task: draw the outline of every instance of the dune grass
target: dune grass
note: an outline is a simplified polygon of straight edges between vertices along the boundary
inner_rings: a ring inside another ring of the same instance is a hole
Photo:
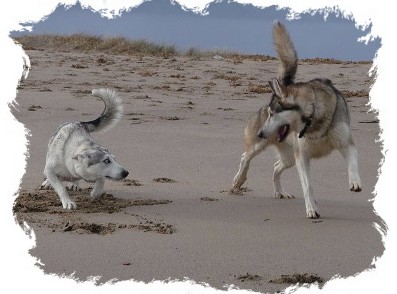
[[[105,38],[83,34],[74,34],[72,35],[33,35],[14,38],[20,43],[21,43],[25,50],[36,50],[53,49],[63,51],[79,51],[81,52],[94,51],[112,54],[124,54],[133,55],[137,54],[150,55],[176,55],[177,53],[175,46],[160,45],[143,40],[131,40],[121,37],[111,37]]]
[[[193,58],[212,57],[218,55],[224,58],[232,59],[236,63],[242,62],[245,59],[260,61],[273,60],[277,58],[266,55],[258,55],[246,54],[222,49],[214,50],[202,50],[195,48],[191,48],[182,51],[177,49],[175,45],[169,45],[159,44],[143,40],[133,40],[122,37],[102,37],[85,34],[57,35],[46,34],[40,34],[36,35],[27,35],[13,38],[22,45],[25,50],[55,50],[65,52],[97,52],[109,54],[119,54],[137,56],[135,55],[148,56],[162,56],[166,57],[175,56],[185,56]],[[301,62],[318,63],[331,63],[335,64],[342,63],[370,63],[370,61],[360,61],[356,62],[348,61],[343,61],[327,58],[314,58],[310,59],[301,59]]]
[[[162,56],[185,56],[193,58],[208,57],[212,57],[216,55],[220,55],[224,58],[231,58],[236,59],[243,58],[258,59],[263,60],[274,59],[273,57],[260,55],[248,55],[237,52],[219,49],[220,50],[202,50],[195,48],[190,48],[186,50],[179,50],[173,45],[164,45],[144,40],[132,40],[122,37],[101,37],[84,34],[60,35],[47,35],[28,35],[20,37],[14,39],[21,44],[25,50],[56,50],[64,52],[88,52],[92,51],[110,54],[141,55]]]

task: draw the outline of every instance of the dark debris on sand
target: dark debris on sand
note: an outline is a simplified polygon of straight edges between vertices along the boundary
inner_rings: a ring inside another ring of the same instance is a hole
[[[57,194],[52,190],[36,190],[33,192],[21,192],[14,203],[13,212],[16,213],[41,212],[54,213],[69,213],[73,212],[94,213],[100,212],[111,213],[119,212],[123,209],[131,206],[154,205],[172,203],[168,200],[138,199],[133,200],[117,198],[110,194],[104,194],[99,198],[94,200],[88,195],[83,195],[86,193],[69,191],[70,195],[77,205],[76,209],[71,211],[69,210],[64,210]]]
[[[321,277],[315,274],[311,274],[305,273],[303,274],[295,273],[291,275],[281,275],[281,277],[276,279],[273,279],[268,282],[272,283],[281,284],[287,283],[289,284],[304,283],[322,283],[325,281]]]
[[[39,227],[46,227],[52,230],[52,232],[68,232],[82,234],[93,234],[104,235],[109,234],[121,229],[135,230],[146,232],[155,232],[163,234],[172,234],[176,231],[173,225],[164,222],[146,218],[144,222],[139,221],[140,217],[136,215],[132,215],[126,222],[124,217],[122,223],[107,222],[106,218],[106,214],[121,213],[126,207],[137,206],[168,204],[173,202],[169,200],[137,199],[133,200],[117,198],[110,194],[104,194],[98,199],[93,200],[89,194],[89,189],[77,192],[75,191],[69,191],[70,196],[77,203],[77,208],[73,210],[69,210],[63,209],[60,199],[54,190],[36,190],[32,192],[22,191],[16,199],[14,204],[13,211],[19,224],[26,222],[30,224],[34,224]],[[93,218],[86,216],[92,213],[97,213],[101,216],[100,220],[93,221]]]

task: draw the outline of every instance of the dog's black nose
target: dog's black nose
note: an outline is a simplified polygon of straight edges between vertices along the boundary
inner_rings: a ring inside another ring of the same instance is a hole
[[[264,139],[265,139],[264,133],[262,131],[258,133],[258,137]]]
[[[128,176],[129,172],[127,170],[123,170],[121,174],[122,176],[122,178],[124,178]]]

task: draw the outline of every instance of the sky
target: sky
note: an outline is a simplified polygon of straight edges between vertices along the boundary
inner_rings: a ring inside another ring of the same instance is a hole
[[[23,23],[36,23],[53,12],[60,3],[53,0],[32,1],[28,0],[4,1],[0,17],[0,42],[1,46],[0,63],[3,65],[0,69],[2,84],[0,99],[0,134],[2,138],[0,149],[2,155],[2,195],[0,199],[0,221],[2,225],[2,238],[0,254],[2,277],[1,290],[28,293],[40,288],[40,293],[142,293],[221,293],[217,291],[203,288],[188,281],[181,284],[173,283],[162,284],[161,282],[144,285],[128,281],[114,285],[95,286],[92,282],[77,283],[69,278],[62,278],[43,274],[37,265],[41,262],[29,255],[29,249],[35,246],[34,232],[26,233],[16,224],[12,212],[12,207],[26,164],[28,153],[29,130],[14,118],[10,110],[10,105],[14,104],[23,65],[24,50],[9,37],[11,32],[22,28]],[[394,99],[395,55],[397,48],[393,23],[395,12],[386,0],[368,1],[344,0],[239,0],[240,3],[252,3],[260,7],[268,7],[274,4],[292,9],[293,15],[309,12],[332,10],[336,7],[341,7],[343,15],[355,18],[355,24],[370,28],[367,39],[378,38],[381,46],[376,52],[372,76],[376,77],[370,92],[370,106],[379,113],[383,159],[380,166],[378,183],[375,188],[376,197],[373,203],[375,210],[385,221],[388,227],[387,235],[383,235],[386,250],[383,256],[373,262],[377,265],[373,271],[367,271],[346,279],[336,279],[324,287],[320,293],[368,293],[391,292],[395,278],[395,264],[397,248],[395,201],[395,167],[396,159],[395,120],[396,99]],[[140,4],[142,0],[80,0],[84,7],[88,5],[95,11],[100,11],[102,16],[110,16]],[[210,1],[202,0],[179,0],[174,3],[180,3],[186,9],[197,14],[203,13]],[[311,289],[299,288],[295,293],[319,293]],[[345,28],[334,32],[334,39],[344,33]],[[296,46],[300,36],[291,31]],[[63,4],[74,4],[76,0],[63,0]],[[287,24],[289,30],[295,30],[292,22]],[[301,48],[297,48],[301,57],[304,52]],[[322,44],[322,40],[317,37],[312,38]]]
[[[368,43],[357,41],[362,37],[368,34],[370,27],[363,30],[356,27],[354,21],[345,17],[338,11],[329,14],[326,19],[324,13],[302,13],[299,18],[291,21],[286,19],[290,12],[290,8],[278,9],[275,5],[265,8],[261,8],[248,4],[226,1],[211,2],[199,13],[193,8],[187,8],[177,2],[168,0],[146,1],[135,7],[122,11],[111,19],[103,17],[90,6],[79,2],[74,5],[58,5],[54,11],[39,22],[23,24],[32,32],[25,31],[13,32],[13,37],[22,34],[63,34],[84,33],[101,37],[120,36],[132,39],[142,39],[152,42],[168,45],[173,45],[181,50],[196,48],[204,50],[218,50],[235,51],[247,54],[258,54],[275,56],[272,40],[272,23],[277,19],[285,22],[293,39],[300,58],[330,58],[355,61],[372,60],[380,46],[379,37]]]

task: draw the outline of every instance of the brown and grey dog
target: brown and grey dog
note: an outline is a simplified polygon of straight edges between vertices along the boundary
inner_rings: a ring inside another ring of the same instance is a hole
[[[238,190],[246,180],[250,161],[269,145],[275,145],[279,158],[274,167],[274,175],[273,179],[275,196],[281,198],[293,198],[289,194],[283,191],[280,180],[281,173],[296,163],[303,191],[306,207],[307,218],[319,218],[319,214],[317,205],[314,199],[313,192],[309,178],[309,169],[310,159],[324,157],[334,150],[339,150],[347,162],[348,166],[349,187],[351,191],[361,191],[361,182],[358,170],[358,160],[357,151],[352,138],[349,113],[346,101],[342,95],[328,79],[316,79],[306,82],[294,83],[297,66],[297,55],[293,44],[285,27],[279,22],[275,22],[273,30],[274,44],[281,63],[280,72],[278,79],[274,79],[269,83],[273,93],[270,104],[261,108],[256,115],[251,118],[245,130],[245,151],[242,156],[239,170],[234,179],[233,188]]]
[[[80,122],[66,123],[60,126],[51,137],[49,142],[44,173],[46,177],[40,188],[45,189],[54,188],[60,198],[63,208],[68,209],[72,209],[76,208],[76,204],[71,200],[65,187],[61,181],[69,181],[67,188],[75,190],[79,189],[79,181],[82,179],[88,182],[94,182],[93,190],[91,192],[91,197],[96,198],[102,196],[105,179],[120,180],[127,177],[128,173],[115,159],[113,155],[105,148],[95,143],[90,136],[90,132],[101,131],[111,128],[120,120],[122,113],[121,99],[113,89],[94,89],[92,92],[93,95],[100,98],[105,104],[105,108],[101,115],[96,119],[88,122]]]

